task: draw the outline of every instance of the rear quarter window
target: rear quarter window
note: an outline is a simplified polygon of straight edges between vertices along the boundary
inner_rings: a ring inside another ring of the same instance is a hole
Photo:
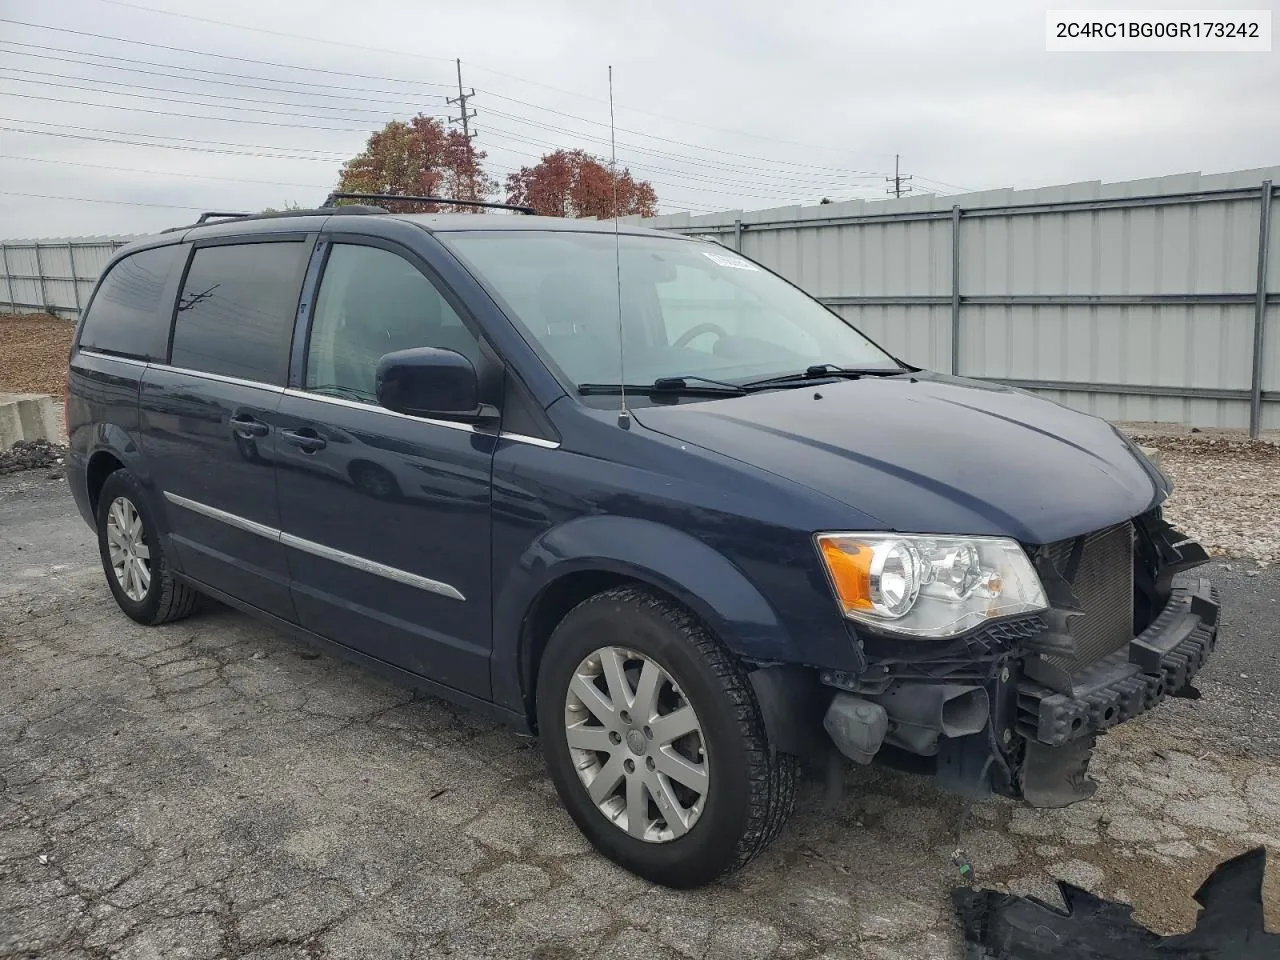
[[[140,251],[118,261],[103,278],[90,304],[79,339],[79,347],[111,354],[154,361],[163,361],[167,350],[170,318],[172,313],[174,291],[172,281],[179,268],[184,247],[177,244]]]
[[[223,244],[196,248],[177,303],[170,363],[175,367],[274,385],[284,385],[287,378],[290,343],[310,244],[301,239],[237,244]]]

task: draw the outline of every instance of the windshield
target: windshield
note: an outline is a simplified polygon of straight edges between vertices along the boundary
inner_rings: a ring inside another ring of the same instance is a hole
[[[874,370],[897,370],[895,361],[833,313],[785,281],[724,247],[703,241],[622,234],[617,241],[611,232],[518,231],[436,233],[497,296],[509,314],[536,339],[567,380],[577,385],[624,383],[619,347],[618,278],[620,273],[626,384],[646,384],[668,377],[700,377],[735,383],[802,371],[815,364]]]

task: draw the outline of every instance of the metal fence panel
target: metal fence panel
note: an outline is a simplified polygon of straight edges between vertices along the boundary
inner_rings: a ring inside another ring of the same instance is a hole
[[[1263,377],[1262,385],[1264,392],[1269,392],[1280,398],[1280,303],[1267,306],[1264,330]]]
[[[918,196],[894,200],[652,218],[644,224],[691,235],[707,235],[758,260],[819,298],[902,359],[928,368],[1011,382],[1083,410],[1116,419],[1173,421],[1191,425],[1280,429],[1280,215],[1270,217],[1262,250],[1263,185],[1280,183],[1280,167],[1209,176],[1188,174],[1120,184],[1082,183],[1020,191],[996,190],[953,197]],[[25,311],[50,308],[75,318],[114,251],[133,237],[89,237],[0,243],[0,309]],[[1254,412],[1255,356],[1259,399]],[[1271,189],[1267,209],[1280,207]]]
[[[888,305],[863,307],[833,306],[834,310],[855,325],[865,334],[892,354],[916,365],[932,369],[946,370],[951,353],[950,322],[950,306],[906,306]]]
[[[1187,174],[1119,184],[1083,183],[1021,191],[1003,190],[953,197],[931,197],[650,219],[645,224],[692,235],[709,235],[746,253],[801,285],[904,359],[932,369],[1012,382],[1073,406],[1115,419],[1164,420],[1199,426],[1280,426],[1280,330],[1274,313],[1280,300],[1280,217],[1270,216],[1266,247],[1260,251],[1264,211],[1274,207],[1280,167],[1209,176]],[[1264,300],[1267,320],[1257,323]]]
[[[124,236],[40,240],[0,241],[0,310],[24,313],[52,309],[56,314],[76,318],[90,296],[100,274],[116,250],[135,238]]]

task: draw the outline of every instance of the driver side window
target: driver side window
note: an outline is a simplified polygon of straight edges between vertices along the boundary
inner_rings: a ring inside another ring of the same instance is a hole
[[[307,354],[305,382],[306,390],[376,404],[376,365],[385,353],[416,347],[434,347],[455,350],[477,364],[480,356],[479,344],[435,286],[414,265],[395,253],[376,247],[338,243],[330,251],[314,309]]]
[[[655,287],[669,343],[673,344],[699,328],[703,329],[689,337],[685,347],[714,355],[719,337],[741,337],[785,347],[790,352],[816,352],[818,345],[808,333],[739,285],[705,271],[678,264],[673,279],[657,282]]]

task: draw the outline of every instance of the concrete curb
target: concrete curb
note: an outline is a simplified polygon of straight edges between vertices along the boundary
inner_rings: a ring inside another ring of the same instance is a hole
[[[56,407],[53,398],[45,395],[31,394],[0,393],[0,451],[7,450],[20,440],[45,439],[55,443],[60,441]]]

